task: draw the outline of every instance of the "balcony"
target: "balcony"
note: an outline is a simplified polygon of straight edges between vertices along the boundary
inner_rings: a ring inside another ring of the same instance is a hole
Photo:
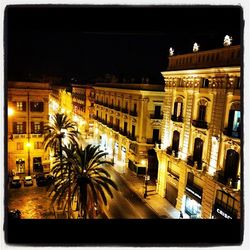
[[[193,120],[192,123],[193,126],[197,128],[208,129],[208,123],[206,121],[198,120]]]
[[[166,151],[167,154],[170,155],[171,155],[177,158],[178,156],[178,151],[174,150],[173,151],[171,146],[169,146]]]
[[[227,136],[232,138],[236,138],[240,139],[241,138],[240,131],[241,130],[238,131],[228,130],[228,128],[225,128],[223,132],[223,134]]]
[[[193,156],[188,156],[187,159],[187,164],[192,167],[195,167],[196,163],[197,165],[197,167],[196,167],[198,170],[202,170],[202,162],[196,161],[193,159]]]
[[[175,122],[183,122],[183,117],[179,116],[178,118],[176,115],[171,115],[171,120]]]
[[[234,189],[237,189],[238,184],[239,180],[237,177],[236,180],[232,181],[234,180],[231,178],[226,178],[224,175],[224,171],[220,170],[218,171],[216,171],[215,177],[214,175],[215,180],[224,185]]]
[[[133,116],[137,117],[137,115],[138,115],[136,111],[130,111],[129,114]]]
[[[113,106],[115,107],[113,109],[117,111],[121,111],[121,108],[117,106]]]
[[[127,138],[133,141],[136,141],[136,139],[135,135],[130,134],[132,133],[127,133]]]
[[[128,109],[124,108],[120,110],[124,113],[127,114],[129,113]]]
[[[122,129],[119,129],[119,133],[124,136],[127,136],[128,133],[126,133],[128,132]]]
[[[163,119],[163,114],[158,115],[154,114],[150,114],[150,119]]]

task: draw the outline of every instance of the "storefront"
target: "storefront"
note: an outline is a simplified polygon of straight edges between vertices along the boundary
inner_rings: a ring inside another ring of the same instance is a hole
[[[218,204],[215,203],[214,206],[212,218],[215,219],[236,219],[237,217],[237,213],[230,211],[227,210]]]
[[[215,204],[214,205],[212,217],[214,219],[236,219],[237,217],[238,212],[236,208],[238,201],[233,197],[229,194],[221,190],[218,190],[216,194]]]
[[[186,192],[185,203],[185,212],[189,217],[190,218],[201,218],[201,211],[202,193],[202,188],[195,186],[188,185],[187,184],[185,194]]]
[[[166,190],[166,194],[165,198],[174,206],[176,206],[178,194],[178,178],[175,177],[170,174],[167,177]]]

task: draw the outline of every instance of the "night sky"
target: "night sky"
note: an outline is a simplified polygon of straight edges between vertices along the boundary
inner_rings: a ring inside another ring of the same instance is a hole
[[[186,7],[161,6],[155,7],[115,7],[111,8],[84,6],[72,6],[63,7],[41,7],[27,6],[17,7],[13,6],[6,9],[5,14],[5,56],[7,79],[12,80],[20,80],[28,76],[51,75],[65,77],[76,77],[85,81],[107,73],[114,74],[121,76],[148,77],[154,82],[162,82],[161,71],[167,70],[168,47],[173,47],[176,54],[192,52],[193,43],[197,42],[202,50],[223,47],[223,38],[227,34],[233,37],[233,44],[240,44],[241,34],[243,28],[241,8],[237,7]]]

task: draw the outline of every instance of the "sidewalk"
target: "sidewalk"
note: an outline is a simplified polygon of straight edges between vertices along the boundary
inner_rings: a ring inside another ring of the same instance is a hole
[[[123,178],[131,189],[138,194],[140,198],[144,200],[150,208],[156,212],[161,218],[175,219],[179,219],[180,213],[180,211],[175,208],[167,199],[162,197],[157,193],[156,192],[156,187],[150,180],[147,186],[147,196],[145,200],[144,195],[144,176],[137,176],[134,172],[129,169],[125,168],[125,173],[121,173],[120,171],[117,171]],[[119,166],[114,166],[115,170],[119,170],[116,168]]]

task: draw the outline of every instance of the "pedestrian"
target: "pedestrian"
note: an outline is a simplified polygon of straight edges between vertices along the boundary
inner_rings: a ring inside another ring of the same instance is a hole
[[[183,218],[183,214],[181,210],[180,213],[180,217],[178,218],[182,219]]]

